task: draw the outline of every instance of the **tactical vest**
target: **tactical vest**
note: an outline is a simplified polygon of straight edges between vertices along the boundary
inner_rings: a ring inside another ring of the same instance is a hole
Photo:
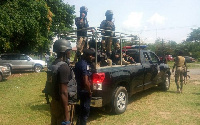
[[[68,64],[65,62],[61,61],[54,65],[51,65],[49,69],[48,70],[47,72],[46,70],[47,75],[47,79],[45,89],[45,93],[49,95],[53,98],[57,100],[61,99],[60,98],[59,91],[59,85],[57,81],[58,72],[58,68],[63,64]],[[72,69],[70,67],[71,71],[71,80],[69,82],[67,86],[68,90],[68,100],[70,100],[75,101],[77,98],[77,84],[76,82],[74,73]]]
[[[87,36],[87,30],[85,29],[86,30],[82,30],[80,29],[87,28],[89,27],[89,25],[86,17],[83,22],[80,22],[81,18],[80,17],[76,17],[78,18],[75,18],[75,23],[77,27],[78,32],[77,30],[77,36],[83,36],[81,37],[86,36]]]
[[[114,34],[115,33],[111,32],[112,31],[115,31],[115,26],[113,22],[111,21],[103,20],[100,25],[100,28],[105,30],[111,30],[111,31],[106,31],[105,32],[105,33],[101,35],[111,36],[114,36]]]
[[[179,67],[184,67],[185,58],[181,56],[178,56],[176,60],[176,66]]]

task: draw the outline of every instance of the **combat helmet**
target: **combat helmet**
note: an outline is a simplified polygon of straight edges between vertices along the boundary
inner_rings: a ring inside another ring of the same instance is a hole
[[[70,41],[69,41],[65,39],[59,39],[57,40],[56,40],[53,46],[53,52],[59,53],[60,52],[65,52],[67,50],[71,50],[72,49]]]
[[[80,13],[87,13],[88,12],[88,8],[84,6],[83,6],[81,7],[80,8]]]
[[[107,10],[105,14],[105,16],[113,15],[113,11],[111,10]]]

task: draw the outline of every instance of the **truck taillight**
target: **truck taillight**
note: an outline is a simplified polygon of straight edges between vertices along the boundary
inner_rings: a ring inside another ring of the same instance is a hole
[[[95,73],[93,74],[92,75],[92,80],[93,86],[93,90],[102,90],[102,84],[105,78],[105,73]]]

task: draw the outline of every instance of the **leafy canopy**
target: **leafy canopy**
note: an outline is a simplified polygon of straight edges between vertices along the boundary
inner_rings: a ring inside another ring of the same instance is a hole
[[[45,0],[48,6],[53,14],[52,23],[51,29],[50,29],[54,34],[55,37],[56,35],[60,38],[62,34],[66,34],[67,31],[72,30],[72,25],[74,21],[75,15],[73,15],[75,12],[75,6],[71,6],[68,4],[63,3],[63,1],[61,0]]]
[[[158,56],[162,56],[168,54],[175,56],[173,57],[177,56],[177,52],[180,50],[182,50],[184,54],[184,56],[191,56],[199,60],[200,60],[200,28],[196,28],[198,29],[192,29],[191,33],[188,36],[186,40],[178,44],[174,41],[170,41],[166,42],[165,40],[158,39],[154,42],[156,43],[150,44],[148,45],[150,49],[156,52]]]
[[[49,48],[52,43],[52,37],[58,34],[62,34],[69,30],[72,26],[74,18],[74,6],[71,6],[62,2],[62,0],[1,0],[0,3],[0,53],[10,52],[33,53],[41,53],[49,51]]]
[[[0,18],[0,46],[1,44],[0,51],[3,52],[22,52],[27,53],[36,52],[40,50],[44,50],[48,48],[46,45],[50,42],[47,38],[48,34],[48,27],[50,27],[51,23],[51,17],[52,15],[45,2],[41,0],[11,0],[13,1],[9,0],[5,2],[2,2],[0,6],[1,6],[0,13],[1,13]]]
[[[198,29],[192,29],[192,32],[191,32],[186,40],[186,41],[190,42],[194,41],[195,42],[200,42],[200,28],[196,28]]]

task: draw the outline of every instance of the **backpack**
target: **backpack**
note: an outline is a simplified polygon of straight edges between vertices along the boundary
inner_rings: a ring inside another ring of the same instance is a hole
[[[55,83],[57,83],[57,79],[58,69],[62,64],[66,64],[66,62],[61,61],[54,65],[51,65],[48,70],[47,72],[46,70],[47,75],[47,79],[44,91],[44,93],[48,94],[48,95],[57,100],[59,100],[60,96],[59,95],[59,85]],[[71,101],[76,101],[77,99],[77,84],[76,82],[74,73],[71,67],[70,66],[71,72],[71,79],[68,84],[68,100]]]

